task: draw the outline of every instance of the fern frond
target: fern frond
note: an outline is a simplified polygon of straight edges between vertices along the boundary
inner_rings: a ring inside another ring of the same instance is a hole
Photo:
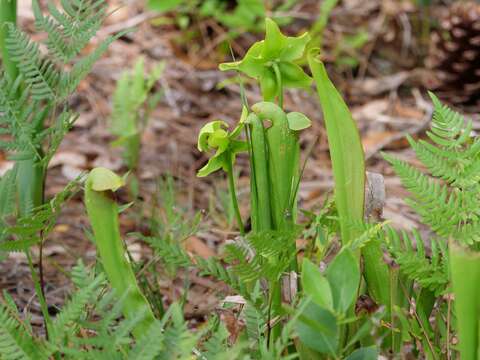
[[[105,283],[105,276],[98,276],[89,284],[73,294],[72,298],[65,304],[60,312],[56,317],[51,328],[51,336],[54,341],[60,341],[65,335],[66,331],[72,331],[72,324],[76,323],[77,321],[84,312],[85,307],[94,299],[98,296],[101,289],[100,286]]]
[[[445,242],[440,240],[431,239],[430,243],[431,247],[431,254],[427,254],[425,248],[424,241],[418,231],[414,230],[412,233],[413,237],[403,230],[400,235],[393,229],[389,227],[386,233],[386,242],[388,246],[388,250],[399,267],[401,272],[411,280],[414,281],[422,287],[434,292],[436,296],[441,295],[446,289],[449,283],[448,258],[448,253]]]
[[[430,226],[438,235],[447,238],[451,236],[469,244],[480,240],[479,234],[470,230],[480,227],[480,212],[478,194],[470,189],[466,190],[456,188],[452,188],[424,174],[420,171],[405,162],[384,154],[384,158],[391,163],[406,189],[412,193],[412,198],[407,199],[407,203],[422,217],[422,221]]]
[[[135,64],[133,71],[122,73],[117,83],[113,97],[112,104],[113,106],[111,120],[111,130],[113,134],[121,138],[133,135],[141,131],[141,125],[146,125],[139,122],[139,111],[143,105],[147,102],[148,95],[157,80],[160,78],[164,68],[164,63],[161,63],[155,67],[151,73],[147,74],[145,72],[143,58],[139,58]]]
[[[0,71],[0,128],[4,134],[10,135],[10,140],[0,140],[0,147],[10,152],[16,151],[17,157],[28,158],[40,158],[37,147],[33,140],[36,128],[35,118],[39,118],[38,109],[38,103],[29,101],[30,92],[28,87],[22,88],[23,78],[21,75],[13,82],[4,71]]]
[[[255,343],[259,341],[264,333],[269,318],[268,313],[270,308],[263,306],[260,291],[260,282],[257,282],[251,293],[251,300],[247,302],[245,306],[243,311],[243,315],[245,319],[246,329],[247,335],[249,340]]]
[[[128,359],[135,360],[152,360],[156,359],[165,348],[163,331],[164,333],[164,326],[163,322],[156,321],[151,325],[150,329],[143,338],[141,338],[128,354]]]
[[[465,122],[465,119],[458,113],[454,111],[447,106],[442,104],[438,98],[431,92],[429,94],[434,105],[434,112],[432,122],[431,130],[426,133],[432,141],[439,147],[443,147],[450,150],[459,148],[465,145],[469,141],[473,125],[471,121]]]
[[[218,317],[215,317],[211,326],[210,325],[212,333],[209,337],[203,344],[204,352],[203,350],[202,356],[207,359],[217,360],[222,358],[222,355],[224,355],[228,348],[228,344],[227,341],[230,334],[224,325],[219,321]]]
[[[86,0],[78,1],[61,1],[63,11],[58,10],[53,4],[49,3],[48,8],[51,16],[44,16],[41,11],[37,0],[32,3],[35,17],[35,24],[38,30],[47,32],[47,39],[45,42],[49,51],[57,60],[66,64],[76,57],[80,51],[84,48],[99,29],[106,16],[106,5],[103,0],[97,1]]]
[[[228,244],[225,249],[226,251],[226,261],[232,265],[232,269],[240,278],[243,282],[253,282],[261,278],[265,278],[273,281],[278,280],[291,263],[296,254],[292,249],[291,245],[295,240],[295,232],[267,231],[248,235],[246,239],[249,244]]]
[[[49,59],[42,56],[39,50],[38,44],[32,42],[26,34],[19,30],[13,24],[8,24],[8,36],[6,42],[6,46],[12,58],[17,64],[19,71],[30,88],[31,95],[34,100],[54,100],[57,96],[57,87],[61,78],[61,72]]]
[[[120,37],[128,33],[128,31],[124,31],[119,33],[114,36],[110,36],[106,39],[93,51],[87,56],[78,61],[72,68],[70,72],[65,72],[59,80],[59,92],[64,95],[72,93],[78,86],[80,82],[91,70],[95,62],[99,60],[102,55],[107,51],[110,44]]]
[[[18,219],[14,225],[8,226],[3,230],[3,236],[12,240],[2,243],[1,248],[5,251],[25,251],[25,250],[41,241],[39,234],[42,233],[45,238],[51,232],[55,225],[63,205],[79,190],[81,182],[81,177],[71,182],[50,201],[35,209],[31,215]]]
[[[173,266],[177,268],[186,268],[195,267],[199,269],[201,275],[208,276],[212,276],[223,282],[246,298],[249,298],[249,294],[243,281],[230,269],[226,268],[218,259],[214,258],[205,259],[199,256],[191,258],[189,254],[177,243],[168,243],[164,241],[160,241],[155,238],[143,237],[141,238],[154,246],[155,251],[162,259],[167,266]]]
[[[76,264],[72,269],[70,273],[71,278],[74,285],[78,288],[83,288],[87,286],[93,279],[90,273],[85,265],[81,259],[79,259]]]
[[[223,282],[236,291],[246,299],[250,299],[250,294],[246,287],[244,283],[236,274],[233,270],[229,268],[225,268],[223,264],[218,260],[214,258],[210,258],[207,260],[200,257],[195,257],[195,266],[199,269],[202,275],[207,275],[212,276],[219,280]]]
[[[180,244],[176,243],[169,243],[158,239],[153,237],[142,237],[142,239],[152,246],[157,254],[161,257],[162,261],[168,266],[173,266],[176,268],[187,268],[192,266],[193,264],[192,260],[188,253],[182,248]]]
[[[192,356],[192,353],[199,338],[199,334],[194,334],[190,332],[184,319],[183,316],[182,310],[179,304],[175,303],[169,308],[170,316],[170,322],[166,324],[164,332],[165,344],[165,349],[159,353],[159,359],[170,359],[174,358],[182,359],[186,359]]]
[[[42,344],[35,341],[33,335],[26,332],[24,327],[17,318],[13,316],[5,305],[0,300],[0,354],[2,360],[34,360],[38,359],[42,360],[46,360],[48,356]]]
[[[469,188],[477,186],[480,180],[480,140],[475,140],[471,147],[464,151],[453,151],[438,149],[433,145],[422,140],[416,142],[409,136],[408,140],[413,149],[414,149],[418,159],[426,166],[431,174],[435,177],[443,180],[452,186],[460,188]]]

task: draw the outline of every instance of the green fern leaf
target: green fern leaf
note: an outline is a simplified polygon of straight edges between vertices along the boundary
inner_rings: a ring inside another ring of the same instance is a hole
[[[19,71],[23,76],[26,83],[29,85],[33,100],[53,100],[57,95],[56,89],[62,74],[51,61],[41,55],[37,44],[31,41],[27,35],[11,24],[8,24],[8,36],[6,42],[6,46],[12,58],[17,64]]]
[[[37,0],[32,2],[35,18],[35,24],[38,30],[47,32],[47,39],[45,42],[51,55],[55,57],[58,61],[66,64],[72,60],[84,48],[99,29],[106,16],[106,6],[104,1],[91,1],[87,0],[79,1],[62,1],[63,12],[59,10],[51,3],[48,6],[51,16],[44,16],[41,11]]]
[[[400,271],[407,276],[410,280],[414,281],[422,287],[434,292],[438,296],[445,292],[449,282],[448,259],[448,254],[445,241],[431,239],[431,254],[427,255],[425,250],[424,241],[416,229],[412,233],[413,237],[404,231],[399,235],[391,226],[387,230],[386,241],[389,251],[393,258],[400,268]]]

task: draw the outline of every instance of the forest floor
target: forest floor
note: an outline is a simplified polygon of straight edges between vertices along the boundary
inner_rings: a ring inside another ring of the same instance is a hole
[[[125,172],[119,150],[111,147],[112,136],[108,128],[114,84],[123,70],[130,69],[139,56],[144,56],[147,69],[162,61],[166,62],[165,73],[155,87],[165,95],[152,114],[143,138],[139,175],[143,205],[141,210],[121,213],[122,234],[138,233],[149,234],[148,221],[155,203],[165,202],[158,188],[158,178],[169,173],[175,181],[178,212],[183,211],[187,219],[200,210],[202,217],[197,234],[185,240],[186,249],[201,256],[208,257],[219,253],[222,244],[235,236],[228,213],[218,199],[227,189],[221,173],[202,179],[196,177],[196,172],[207,160],[196,148],[197,132],[208,120],[221,119],[234,125],[241,112],[239,87],[235,85],[218,86],[232,75],[217,71],[218,62],[230,60],[216,49],[225,38],[225,30],[209,19],[200,20],[193,25],[200,31],[194,40],[182,40],[183,33],[175,26],[156,26],[154,20],[159,15],[145,10],[141,4],[132,1],[112,14],[98,35],[98,40],[134,25],[137,29],[112,44],[107,54],[95,66],[91,75],[81,83],[77,95],[71,100],[80,115],[73,129],[66,137],[51,163],[46,186],[47,196],[51,197],[82,172],[97,166],[104,166],[120,173]],[[335,9],[324,39],[325,58],[333,80],[345,96],[360,130],[366,154],[368,171],[382,174],[385,178],[386,196],[383,217],[397,227],[411,228],[418,225],[418,219],[405,204],[406,192],[381,155],[381,151],[394,152],[397,157],[414,162],[415,158],[404,135],[422,136],[429,124],[432,110],[426,91],[429,75],[422,62],[428,49],[422,45],[411,21],[416,11],[409,1],[349,0]],[[67,272],[80,256],[88,264],[95,260],[95,251],[85,232],[88,226],[80,192],[65,208],[43,250],[46,298],[52,308],[63,303],[71,286]],[[289,91],[285,99],[287,108],[292,111],[303,111],[313,122],[313,128],[301,135],[303,150],[316,143],[308,157],[299,196],[301,209],[318,210],[333,186],[326,135],[318,102],[313,92]],[[21,308],[34,314],[33,321],[41,325],[39,305],[35,299],[26,258],[21,254],[13,254],[0,263],[0,287],[13,295]],[[352,24],[368,31],[370,41],[354,54],[359,65],[355,71],[337,66],[331,52],[342,33],[348,32]],[[187,314],[195,319],[213,310],[218,302],[215,294],[220,285],[191,273]],[[294,34],[308,29],[317,1],[302,1],[303,5],[295,10],[299,20],[286,27],[286,31]],[[239,175],[241,211],[246,216],[248,212],[248,168],[246,158],[240,157],[241,170]],[[137,261],[151,259],[151,250],[134,236],[125,235],[129,250]],[[161,279],[167,303],[180,297],[183,284],[181,277]],[[33,34],[34,22],[28,1],[20,1],[19,21],[22,28]],[[232,48],[239,57],[262,33],[235,38]],[[252,104],[261,99],[257,89],[247,86],[247,97]],[[13,164],[0,154],[0,174]],[[111,10],[115,9],[121,4],[110,0]],[[126,195],[121,193],[118,200],[128,202]],[[475,121],[475,128],[479,129],[480,123]]]

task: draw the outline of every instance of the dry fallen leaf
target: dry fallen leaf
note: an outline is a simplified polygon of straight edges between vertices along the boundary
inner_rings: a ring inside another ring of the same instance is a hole
[[[87,159],[85,155],[75,152],[66,151],[62,151],[55,154],[52,158],[49,164],[49,169],[61,165],[66,165],[78,168],[85,168],[87,164]]]
[[[186,250],[201,257],[205,259],[207,259],[216,255],[216,253],[201,240],[195,236],[191,236],[186,240],[185,245]]]

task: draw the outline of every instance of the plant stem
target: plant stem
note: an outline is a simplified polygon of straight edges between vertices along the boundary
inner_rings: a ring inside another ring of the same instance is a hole
[[[48,306],[44,294],[41,284],[34,267],[32,258],[29,250],[27,250],[26,253],[27,258],[29,267],[34,285],[35,291],[37,296],[39,300],[40,306],[42,312],[45,328],[46,336],[48,340],[49,331],[51,324],[51,320],[50,315],[48,311]]]
[[[278,87],[278,103],[279,107],[283,109],[283,90],[281,74],[277,63],[274,63],[273,65],[274,73],[275,71],[276,80]]]
[[[233,205],[236,219],[239,229],[241,235],[245,235],[245,230],[241,216],[237,198],[235,188],[235,183],[233,169],[233,160],[231,155],[227,162],[227,172],[229,191],[231,196],[231,200]]]
[[[0,47],[4,69],[13,81],[16,79],[18,72],[16,65],[12,60],[6,48],[6,39],[8,35],[8,29],[6,25],[8,23],[16,24],[17,5],[16,0],[0,0]]]

